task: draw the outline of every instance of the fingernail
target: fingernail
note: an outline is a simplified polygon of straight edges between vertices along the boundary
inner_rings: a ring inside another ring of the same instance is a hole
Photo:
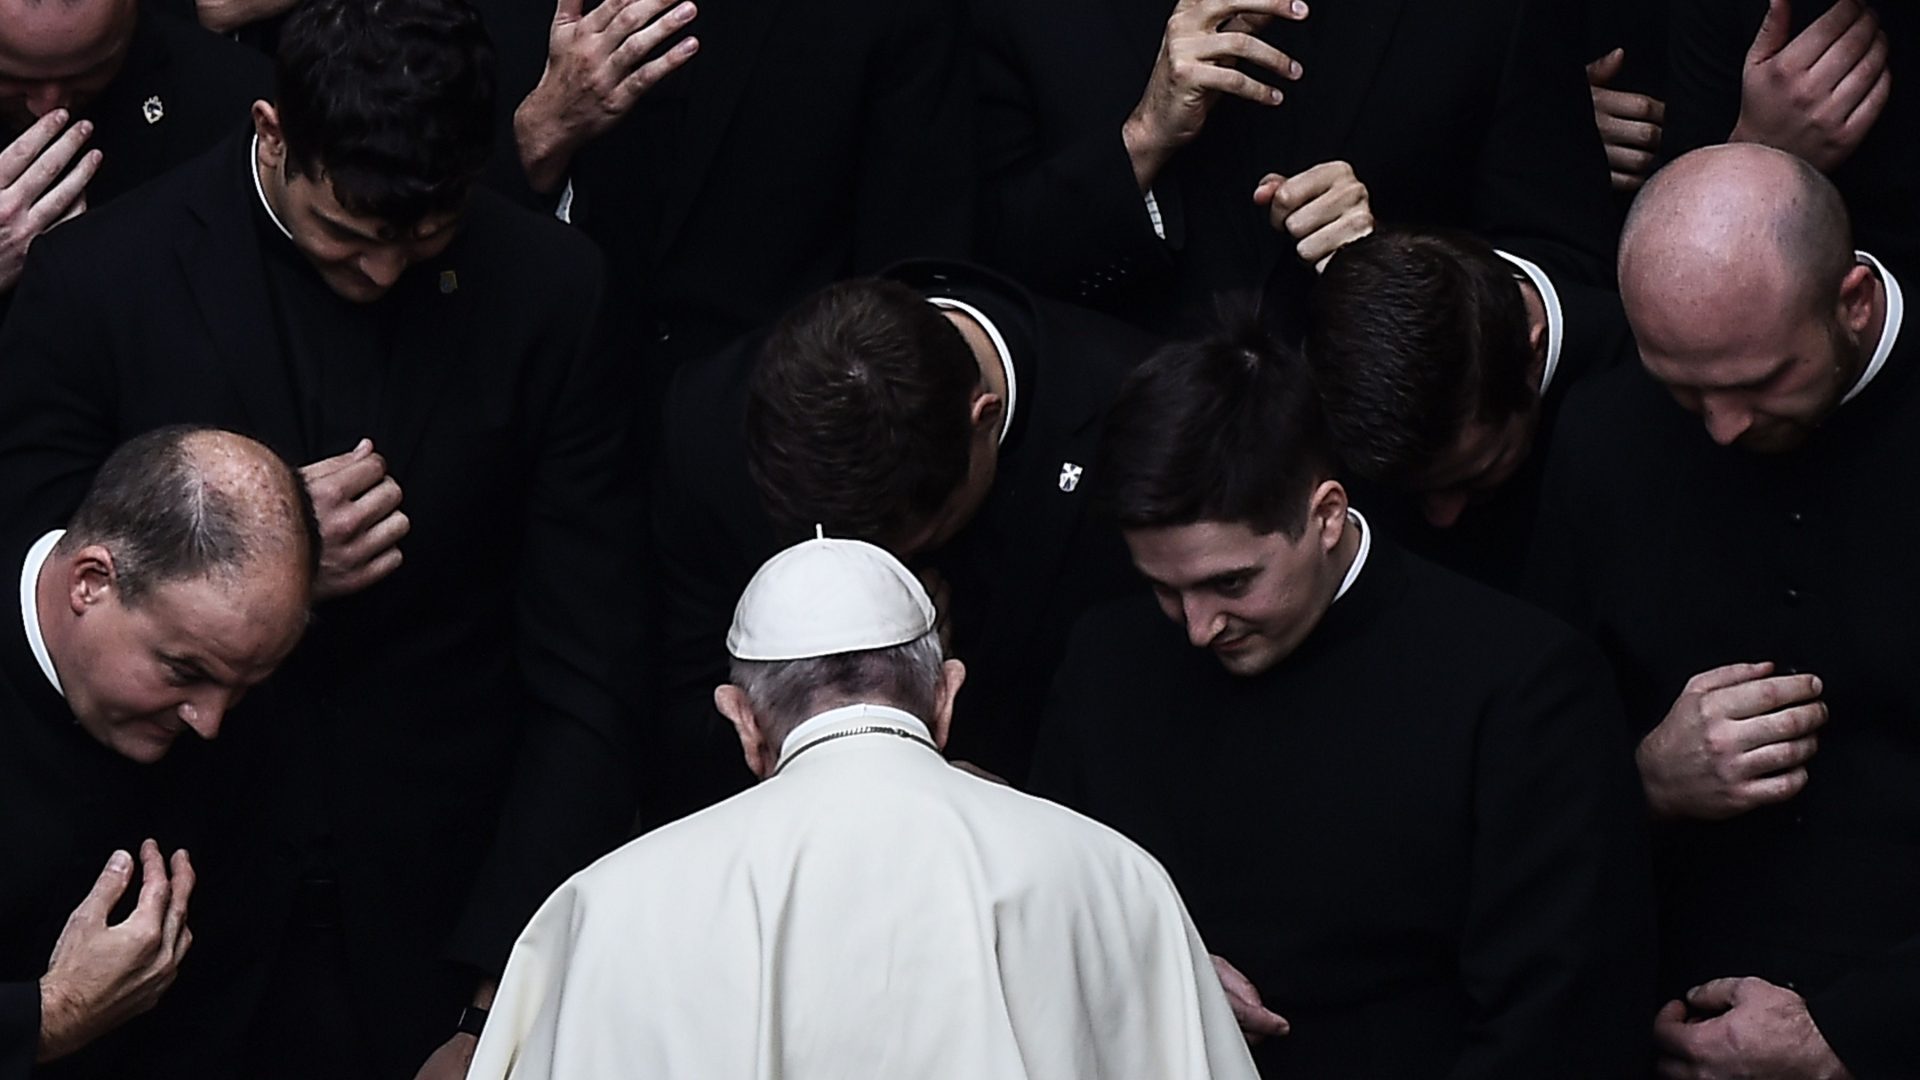
[[[1294,78],[1299,78],[1302,74],[1302,66],[1296,61],[1290,63],[1289,70],[1289,74]]]
[[[131,857],[126,851],[116,851],[111,855],[108,866],[110,870],[117,872],[127,871],[131,865]]]
[[[1302,0],[1296,0],[1291,6],[1291,13],[1296,17],[1305,17],[1308,12],[1308,5]]]
[[[1811,678],[1811,688],[1815,693],[1819,693],[1823,688],[1822,680],[1817,675]]]
[[[66,109],[61,108],[53,111],[52,116],[57,125],[64,126],[69,119],[69,115]]]
[[[93,130],[93,125],[91,121],[83,120],[77,126],[79,131],[84,135],[90,134]]]
[[[1279,89],[1274,89],[1269,91],[1269,100],[1271,104],[1278,105],[1283,101],[1283,94]]]

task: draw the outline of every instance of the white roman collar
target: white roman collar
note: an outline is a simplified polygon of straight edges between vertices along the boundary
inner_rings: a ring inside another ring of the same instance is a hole
[[[849,735],[884,732],[924,744],[938,752],[927,725],[907,711],[888,706],[864,703],[839,707],[815,715],[794,728],[783,741],[776,773],[802,752],[823,742]]]
[[[253,184],[262,206],[271,221],[287,239],[292,240],[292,234],[279,217],[266,197],[260,175],[260,168],[258,151],[259,137],[257,133],[253,136],[249,158],[249,169]]]
[[[1352,562],[1346,572],[1334,598],[1335,603],[1345,595],[1361,573],[1370,553],[1371,543],[1371,531],[1361,513],[1350,506],[1347,512],[1351,523],[1360,530],[1361,538],[1360,545]]]
[[[1555,376],[1564,346],[1565,322],[1563,307],[1557,290],[1548,276],[1538,265],[1528,260],[1504,251],[1495,251],[1498,255],[1519,269],[1540,294],[1545,310],[1547,324],[1546,337],[1546,353],[1539,391],[1539,396],[1544,397]]]
[[[1903,320],[1904,302],[1902,290],[1897,280],[1876,257],[1863,250],[1856,250],[1856,259],[1873,269],[1883,285],[1886,297],[1886,308],[1882,332],[1874,352],[1857,380],[1840,401],[1842,406],[1861,393],[1870,382],[1880,373],[1893,349]]]
[[[40,622],[37,600],[38,580],[43,567],[66,530],[56,529],[45,534],[29,549],[24,560],[20,583],[21,618],[29,647],[39,666],[55,690],[64,697],[64,691],[46,646]]]
[[[1004,369],[1007,393],[999,442],[1003,442],[1011,428],[1017,402],[1017,380],[1014,363],[1007,343],[992,321],[977,308],[960,300],[941,297],[929,297],[928,302],[937,308],[960,311],[978,323],[988,336]]]

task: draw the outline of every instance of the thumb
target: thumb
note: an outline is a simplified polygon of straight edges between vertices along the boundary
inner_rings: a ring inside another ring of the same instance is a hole
[[[132,856],[124,850],[116,850],[110,857],[98,878],[73,914],[77,917],[104,924],[108,914],[124,893],[129,883],[132,864]]]
[[[1768,9],[1747,55],[1748,64],[1754,64],[1768,60],[1785,48],[1791,39],[1790,27],[1791,13],[1789,0],[1769,0]]]
[[[1253,200],[1257,206],[1271,206],[1277,193],[1286,181],[1286,177],[1276,173],[1269,173],[1261,178],[1253,192]]]
[[[1619,75],[1624,65],[1624,48],[1617,48],[1586,65],[1587,78],[1591,87],[1606,87]]]
[[[583,0],[557,0],[555,15],[553,22],[556,26],[579,20],[582,14],[583,6]]]
[[[1744,980],[1739,978],[1724,978],[1713,980],[1689,990],[1686,996],[1687,1005],[1697,1011],[1711,1013],[1722,1013],[1731,1009],[1739,1002],[1741,985]]]

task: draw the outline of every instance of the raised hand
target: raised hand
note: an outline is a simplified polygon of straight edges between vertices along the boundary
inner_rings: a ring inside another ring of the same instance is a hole
[[[1366,186],[1358,180],[1349,162],[1335,161],[1318,164],[1290,178],[1271,173],[1262,178],[1253,193],[1254,202],[1268,208],[1273,229],[1296,240],[1295,250],[1300,259],[1320,271],[1334,252],[1349,242],[1372,233],[1375,223]]]
[[[1857,0],[1840,0],[1798,35],[1789,38],[1790,0],[1773,0],[1744,62],[1740,115],[1729,141],[1757,142],[1792,153],[1828,172],[1851,156],[1877,121],[1892,91],[1886,36],[1872,10]]]
[[[358,592],[385,578],[400,566],[403,558],[398,545],[410,529],[410,521],[400,509],[403,494],[397,482],[388,474],[383,457],[374,451],[370,440],[364,439],[350,451],[300,468],[314,506],[322,537],[320,574],[315,586],[316,599],[325,600]]]
[[[1612,89],[1609,84],[1619,75],[1625,60],[1624,49],[1617,48],[1586,65],[1596,122],[1606,152],[1612,188],[1618,192],[1637,191],[1652,172],[1663,133],[1665,105],[1658,99],[1647,95]]]
[[[19,279],[31,243],[51,227],[85,211],[84,191],[102,161],[99,150],[80,151],[92,131],[92,123],[83,120],[68,127],[69,113],[62,108],[47,113],[0,152],[0,294],[11,290]]]

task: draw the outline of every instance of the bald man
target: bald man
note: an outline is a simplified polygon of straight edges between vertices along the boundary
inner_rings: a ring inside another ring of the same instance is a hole
[[[36,1063],[69,1056],[153,1004],[171,983],[193,937],[184,922],[196,875],[184,848],[163,859],[161,845],[173,809],[164,780],[151,768],[178,742],[214,739],[229,708],[288,656],[305,629],[319,546],[311,505],[294,472],[265,446],[229,432],[170,426],[136,437],[108,458],[67,529],[14,538],[3,550],[20,563],[18,618],[0,643],[0,866],[0,1080],[26,1076]],[[103,1054],[84,1054],[70,1066],[82,1075],[133,1075]],[[112,916],[130,890],[138,895],[125,919]]]
[[[1901,281],[1873,255],[1852,249],[1847,210],[1828,179],[1799,159],[1761,146],[1726,145],[1684,155],[1648,182],[1628,218],[1619,258],[1619,284],[1642,362],[1593,381],[1570,396],[1549,462],[1541,540],[1531,575],[1539,596],[1606,646],[1630,714],[1642,727],[1636,760],[1663,854],[1663,974],[1673,999],[1658,1015],[1654,1031],[1666,1076],[1911,1077],[1920,1061],[1920,1028],[1909,1015],[1920,991],[1920,685],[1910,674],[1920,647],[1920,562],[1913,550],[1920,519],[1920,346],[1902,331]]]

